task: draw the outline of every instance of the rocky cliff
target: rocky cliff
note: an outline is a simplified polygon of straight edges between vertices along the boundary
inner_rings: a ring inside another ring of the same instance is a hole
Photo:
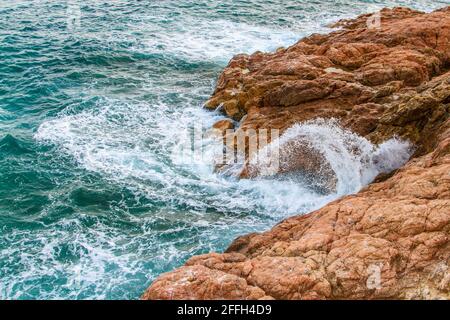
[[[378,144],[394,136],[409,140],[415,145],[415,153],[410,161],[400,169],[383,176],[357,194],[344,197],[312,213],[287,219],[267,232],[242,236],[234,241],[224,254],[212,253],[191,258],[184,267],[160,276],[143,295],[143,299],[367,299],[387,298],[414,299],[450,298],[450,242],[450,7],[427,14],[405,8],[385,9],[380,12],[380,25],[368,25],[369,14],[335,24],[340,29],[327,35],[312,35],[287,48],[280,48],[274,53],[256,53],[234,57],[219,78],[215,92],[205,107],[221,110],[237,124],[238,130],[273,128],[283,131],[297,123],[317,118],[336,118],[346,128]],[[232,122],[222,121],[218,126],[232,127]]]

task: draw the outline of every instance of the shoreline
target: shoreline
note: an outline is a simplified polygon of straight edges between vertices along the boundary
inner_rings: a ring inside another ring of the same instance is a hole
[[[184,266],[159,276],[144,294],[143,299],[418,299],[449,298],[450,276],[448,265],[449,256],[450,204],[450,180],[446,175],[450,169],[450,122],[449,118],[450,76],[450,6],[431,13],[423,13],[405,8],[383,9],[379,15],[379,26],[371,30],[365,15],[336,23],[343,29],[324,35],[315,34],[301,40],[292,46],[275,52],[235,56],[221,74],[213,95],[205,106],[212,110],[221,105],[226,116],[241,123],[238,130],[258,128],[275,128],[284,132],[294,124],[322,117],[338,119],[344,127],[378,145],[395,136],[412,142],[417,148],[413,158],[402,168],[381,177],[356,194],[343,197],[314,212],[289,218],[264,233],[244,235],[236,239],[223,254],[213,253],[192,257]]]

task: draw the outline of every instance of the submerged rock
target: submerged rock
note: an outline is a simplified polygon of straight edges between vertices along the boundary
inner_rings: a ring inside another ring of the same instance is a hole
[[[143,299],[374,299],[386,298],[407,299],[450,299],[450,48],[450,7],[428,14],[403,8],[385,9],[380,12],[381,24],[376,30],[367,26],[367,15],[337,23],[343,29],[326,35],[313,35],[288,48],[267,54],[239,55],[233,58],[220,77],[214,94],[207,104],[211,109],[223,104],[223,112],[235,120],[242,120],[239,129],[274,128],[284,132],[294,124],[318,118],[337,118],[343,126],[378,145],[395,136],[410,140],[417,148],[413,157],[402,169],[381,177],[355,195],[346,196],[312,213],[286,219],[268,232],[247,235],[236,239],[224,254],[212,253],[193,257],[183,267],[161,276],[144,293]],[[321,158],[297,157],[291,164],[291,170],[313,169],[322,164]]]

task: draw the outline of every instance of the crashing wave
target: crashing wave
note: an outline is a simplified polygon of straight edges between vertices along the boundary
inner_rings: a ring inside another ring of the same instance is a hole
[[[315,119],[304,123],[297,124],[286,130],[281,137],[260,150],[251,159],[244,169],[249,176],[270,176],[278,178],[285,176],[290,178],[297,177],[316,189],[335,192],[340,195],[356,192],[364,186],[373,181],[376,176],[382,173],[388,173],[404,165],[412,155],[413,147],[408,141],[404,141],[394,137],[379,145],[372,144],[369,140],[341,127],[336,120]]]

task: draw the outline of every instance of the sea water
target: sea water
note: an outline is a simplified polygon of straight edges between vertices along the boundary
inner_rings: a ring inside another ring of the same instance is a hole
[[[0,299],[137,299],[156,276],[182,265],[191,255],[224,250],[235,237],[246,233],[266,230],[285,217],[312,211],[343,195],[356,192],[378,173],[398,167],[406,161],[411,151],[409,143],[394,139],[378,147],[332,123],[318,122],[295,125],[281,139],[281,145],[289,140],[303,139],[316,146],[335,171],[338,179],[337,192],[319,193],[300,179],[275,179],[239,180],[215,173],[208,159],[194,165],[180,161],[175,150],[179,133],[199,123],[207,127],[222,117],[219,113],[205,111],[201,107],[212,92],[217,77],[234,53],[274,50],[281,46],[287,46],[314,32],[328,32],[326,25],[331,22],[388,6],[404,5],[427,11],[447,5],[449,1],[345,1],[197,0],[134,1],[130,0],[104,1],[85,0],[21,1],[0,0]],[[352,151],[355,143],[362,152],[356,154]]]

